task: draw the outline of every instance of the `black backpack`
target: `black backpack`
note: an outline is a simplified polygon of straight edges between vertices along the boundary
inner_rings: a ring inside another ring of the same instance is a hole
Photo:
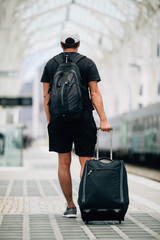
[[[59,65],[57,69],[53,79],[50,83],[49,92],[50,94],[49,109],[51,116],[51,117],[58,118],[62,121],[72,121],[77,119],[81,117],[84,107],[84,100],[85,102],[84,92],[86,91],[86,87],[82,84],[82,80],[79,68],[77,65],[77,63],[86,56],[81,55],[78,55],[72,59],[70,56],[69,60],[71,61],[68,61],[68,55],[66,55],[66,59],[64,63],[64,60],[58,55],[54,57],[54,59],[58,64]]]

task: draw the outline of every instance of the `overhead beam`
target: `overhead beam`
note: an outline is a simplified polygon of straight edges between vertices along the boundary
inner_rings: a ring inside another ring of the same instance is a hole
[[[80,7],[93,13],[96,13],[100,15],[106,16],[110,18],[115,20],[116,21],[121,22],[119,23],[123,23],[123,21],[120,21],[122,20],[115,18],[117,17],[114,17],[104,12],[100,11],[94,9],[83,5],[84,4],[78,3],[77,2],[74,4]]]

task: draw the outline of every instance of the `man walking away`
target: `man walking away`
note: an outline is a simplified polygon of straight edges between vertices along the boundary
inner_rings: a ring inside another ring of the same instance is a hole
[[[60,42],[63,52],[49,60],[45,66],[41,80],[43,82],[44,104],[48,127],[49,141],[49,151],[54,151],[58,153],[58,159],[59,163],[58,168],[58,176],[61,187],[67,203],[67,208],[63,215],[66,217],[76,217],[77,211],[72,194],[72,181],[70,171],[71,157],[72,145],[74,142],[75,148],[75,154],[78,155],[81,167],[80,174],[81,178],[86,160],[89,160],[93,158],[94,150],[96,142],[96,125],[92,114],[94,105],[100,119],[100,126],[102,131],[110,131],[110,127],[104,110],[102,98],[97,83],[101,80],[95,63],[90,59],[77,53],[80,45],[80,38],[78,33],[73,29],[65,29],[62,33]],[[69,105],[72,99],[73,89],[70,83],[74,77],[78,79],[74,81],[81,81],[80,86],[82,90],[75,90],[80,92],[81,100],[83,100],[83,108],[81,109],[80,116],[76,115],[74,117],[74,112],[69,113]],[[73,73],[79,70],[80,76],[76,73],[72,75],[67,74],[68,68],[73,66],[77,69],[74,71],[70,71]],[[63,79],[65,73],[67,80]],[[81,80],[78,80],[79,76]],[[76,64],[78,68],[75,67]]]

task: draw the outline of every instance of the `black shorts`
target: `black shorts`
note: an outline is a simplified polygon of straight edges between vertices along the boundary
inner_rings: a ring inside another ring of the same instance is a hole
[[[49,151],[54,151],[60,153],[67,153],[72,151],[72,146],[74,142],[76,156],[77,155],[84,157],[93,157],[94,153],[95,146],[97,138],[96,134],[97,132],[96,125],[94,119],[90,118],[84,118],[84,117],[75,121],[69,122],[59,122],[57,118],[56,120],[50,122],[48,126],[49,142]]]

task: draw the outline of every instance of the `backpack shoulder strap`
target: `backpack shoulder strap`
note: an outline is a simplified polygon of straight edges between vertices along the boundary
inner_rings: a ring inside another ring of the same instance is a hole
[[[58,65],[62,64],[64,62],[62,58],[61,59],[60,55],[56,55],[54,58],[54,59]]]
[[[85,56],[83,55],[78,55],[70,60],[74,61],[73,62],[77,64],[81,59],[85,58]]]

